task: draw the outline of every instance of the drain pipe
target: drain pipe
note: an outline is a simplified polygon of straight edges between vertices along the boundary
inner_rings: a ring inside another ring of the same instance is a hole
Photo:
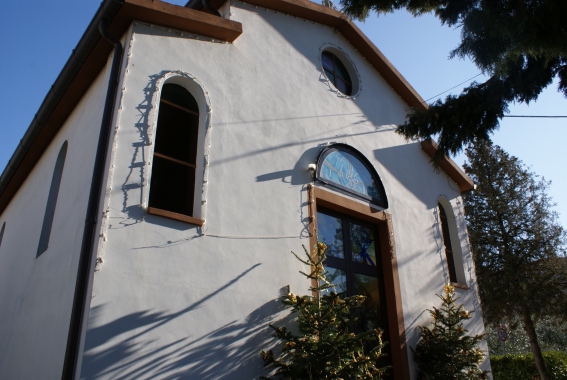
[[[114,53],[107,91],[94,166],[83,235],[83,240],[80,255],[69,332],[62,376],[62,380],[73,380],[78,369],[77,365],[79,361],[80,341],[84,320],[86,306],[88,285],[97,238],[96,229],[98,224],[99,206],[103,185],[105,170],[106,158],[112,129],[111,125],[119,81],[119,76],[123,53],[123,47],[119,40],[108,32],[106,23],[100,20],[99,29],[100,35],[114,45]]]

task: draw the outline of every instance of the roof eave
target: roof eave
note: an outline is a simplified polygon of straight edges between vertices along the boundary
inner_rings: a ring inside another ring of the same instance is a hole
[[[232,43],[242,32],[242,25],[237,22],[220,18],[191,9],[159,1],[145,0],[105,0],[99,8],[73,52],[42,103],[38,111],[0,177],[0,214],[3,212],[55,136],[106,63],[108,57],[112,50],[113,46],[101,38],[98,28],[100,21],[104,21],[113,35],[122,36],[132,22],[136,20],[201,35]]]

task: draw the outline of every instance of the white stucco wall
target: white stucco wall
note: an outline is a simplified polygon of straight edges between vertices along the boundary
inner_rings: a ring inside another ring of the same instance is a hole
[[[103,261],[95,275],[82,368],[82,378],[141,378],[252,379],[265,372],[258,352],[273,342],[268,323],[287,320],[279,298],[288,284],[295,293],[306,293],[308,284],[298,272],[302,265],[288,252],[309,243],[306,230],[308,213],[305,186],[311,181],[305,167],[315,161],[323,143],[338,141],[352,145],[370,160],[381,177],[388,196],[394,228],[405,323],[410,346],[417,344],[417,327],[430,321],[425,309],[439,304],[435,294],[443,292],[445,258],[440,249],[440,234],[436,215],[438,198],[444,195],[452,205],[461,241],[468,291],[458,290],[467,309],[477,311],[467,326],[472,333],[483,333],[471,261],[457,186],[444,173],[435,173],[418,142],[407,142],[395,133],[393,125],[403,122],[408,107],[371,66],[332,28],[236,2],[230,18],[243,23],[244,33],[231,45],[139,23],[134,23],[120,105],[110,167],[102,245],[99,254]],[[206,220],[203,229],[145,213],[159,95],[162,84],[174,75],[182,78],[197,99],[201,112],[200,140],[197,171],[196,216]],[[321,73],[320,48],[330,45],[342,50],[357,67],[361,90],[355,99],[339,96]]]
[[[0,250],[0,379],[55,379],[61,376],[69,326],[85,217],[93,165],[106,92],[107,72],[103,69],[42,156],[6,209],[0,216],[0,224],[7,222]],[[65,141],[69,142],[48,248],[43,254],[36,258],[36,254],[55,163],[61,147]]]

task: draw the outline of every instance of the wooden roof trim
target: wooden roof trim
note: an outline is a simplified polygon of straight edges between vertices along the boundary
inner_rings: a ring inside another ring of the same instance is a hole
[[[472,191],[474,189],[475,185],[471,178],[467,176],[465,172],[452,160],[447,156],[445,155],[439,159],[439,167],[452,179],[456,182],[461,193]],[[436,153],[440,149],[437,143],[431,139],[428,139],[421,142],[422,149],[433,159]]]
[[[112,24],[119,23],[123,32],[135,20],[178,30],[189,33],[197,34],[227,42],[234,42],[242,33],[242,24],[238,22],[226,19],[192,9],[167,3],[162,1],[146,0],[125,0],[124,4]]]
[[[360,30],[346,15],[331,8],[313,2],[308,0],[244,0],[245,3],[284,13],[335,28],[342,34],[379,73],[410,107],[424,110],[428,108],[427,104],[423,99],[384,55]]]
[[[106,64],[113,46],[98,35],[98,25],[90,25],[75,50],[82,49],[81,43],[88,38],[87,33],[97,33],[98,41],[90,51],[86,59],[82,59],[81,66],[77,68],[76,60],[72,55],[53,86],[61,96],[55,107],[44,110],[44,103],[40,108],[36,117],[42,114],[41,128],[32,130],[32,125],[37,124],[35,118],[25,134],[33,133],[35,137],[22,158],[15,160],[14,156],[10,159],[3,174],[9,170],[13,172],[4,183],[0,195],[0,215],[4,210],[41,157],[48,146]],[[191,9],[159,1],[147,0],[124,0],[122,6],[109,22],[108,29],[112,35],[121,37],[127,30],[133,21],[140,21],[193,34],[197,34],[231,43],[242,34],[242,23],[221,18]],[[62,85],[60,79],[68,69],[77,71],[69,85]],[[96,19],[103,6],[102,6],[92,20]],[[51,95],[52,90],[46,97]]]

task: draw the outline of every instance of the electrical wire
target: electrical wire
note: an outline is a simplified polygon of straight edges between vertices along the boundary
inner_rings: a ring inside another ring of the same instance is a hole
[[[567,118],[567,115],[558,115],[554,116],[544,115],[503,115],[503,117],[525,118]]]
[[[452,87],[447,90],[440,93],[430,98],[423,101],[422,103],[425,103],[432,99],[433,99],[455,88],[470,81],[471,80],[481,75],[483,75],[482,71],[481,73],[478,74],[456,85]]]
[[[505,115],[502,117],[524,118],[567,118],[567,115]],[[483,74],[482,72],[478,74],[442,92],[438,94],[423,101],[422,103],[425,103],[432,99],[433,99],[461,85],[466,83],[479,76]]]

